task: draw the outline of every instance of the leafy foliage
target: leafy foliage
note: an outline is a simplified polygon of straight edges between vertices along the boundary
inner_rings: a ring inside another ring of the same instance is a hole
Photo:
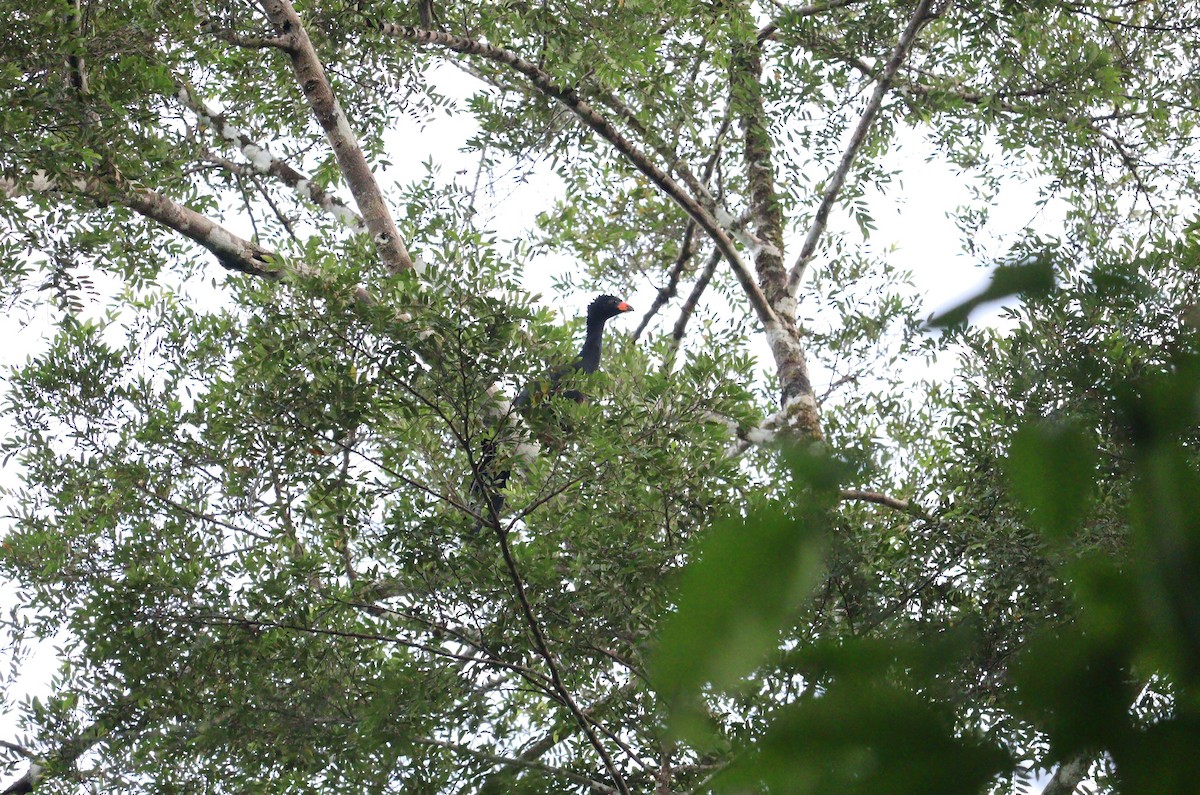
[[[836,566],[822,540],[830,535],[829,502],[819,497],[846,476],[834,460],[802,456],[792,474],[799,486],[792,509],[762,508],[734,527],[717,528],[680,583],[678,608],[659,633],[658,689],[674,705],[672,723],[683,735],[707,748],[722,735],[715,713],[734,698],[788,673],[804,678],[802,697],[782,706],[745,738],[733,764],[714,780],[715,791],[868,792],[982,791],[999,774],[1018,781],[1028,746],[1006,746],[1015,738],[1034,738],[1047,749],[1024,764],[1102,758],[1096,776],[1122,791],[1188,792],[1194,787],[1195,764],[1184,749],[1198,742],[1195,687],[1198,655],[1192,594],[1196,593],[1200,528],[1192,498],[1200,487],[1191,437],[1200,422],[1200,354],[1191,338],[1183,338],[1164,369],[1148,368],[1110,396],[1112,414],[1103,444],[1120,444],[1129,458],[1125,472],[1107,474],[1096,467],[1098,440],[1084,429],[1092,396],[1058,409],[1059,418],[1023,421],[1003,454],[1005,475],[995,488],[1011,487],[1014,513],[1001,521],[1029,522],[1026,554],[1040,556],[1048,575],[1041,588],[1065,587],[1056,613],[1037,620],[1011,613],[1004,619],[1022,640],[997,687],[977,678],[971,699],[953,684],[964,659],[986,674],[990,606],[961,604],[938,617],[910,601],[916,622],[904,622],[888,633],[855,631],[845,640],[822,640],[773,653],[795,610],[795,589],[812,594],[815,570]],[[1005,342],[1016,345],[1042,322],[1078,311],[1077,296],[1056,294]],[[973,598],[1004,598],[1000,577],[958,578],[943,572],[942,588],[976,592]],[[1115,291],[1107,269],[1098,269],[1080,293],[1127,301],[1138,282],[1122,282]],[[958,569],[997,565],[1012,552],[994,547],[959,558]],[[1121,523],[1119,547],[1087,539],[1112,522]],[[1143,264],[1159,279],[1180,263],[1155,257]],[[941,522],[964,524],[960,508],[942,513]],[[1021,378],[1002,358],[988,366]],[[1108,505],[1094,505],[1096,490],[1107,491]],[[1114,474],[1128,498],[1113,498]],[[790,610],[772,599],[791,592]],[[1019,605],[1028,598],[1015,591],[1007,597]],[[1020,589],[1040,587],[1027,577]],[[952,606],[947,593],[937,606]]]
[[[796,5],[678,0],[416,3],[334,0],[297,6],[340,108],[333,145],[308,104],[320,79],[295,76],[296,47],[270,19],[271,2],[0,2],[0,284],[14,317],[52,310],[53,334],[4,376],[5,520],[0,569],[15,595],[2,631],[14,658],[50,644],[59,667],[44,694],[4,693],[50,791],[163,792],[966,792],[1031,790],[1034,771],[1076,761],[1106,791],[1184,791],[1195,779],[1196,589],[1195,462],[1197,247],[1183,201],[1195,193],[1194,3],[933,3],[930,18],[912,20],[916,4],[873,0]],[[957,216],[971,257],[999,262],[991,285],[926,335],[918,301],[891,251],[872,249],[878,203],[916,172],[893,157],[919,136],[977,187]],[[581,329],[572,309],[597,290],[626,293],[645,288],[656,297],[637,334],[608,336],[602,373],[572,382],[590,401],[549,400],[524,417],[505,399],[573,356]],[[359,144],[419,272],[390,272],[377,261],[378,236],[339,195],[355,182],[335,155]],[[1057,222],[989,252],[991,203],[1006,180],[1031,180]],[[420,160],[408,142],[442,115],[469,122],[471,169]],[[504,512],[481,533],[477,482],[488,459],[509,469]],[[493,230],[517,182],[550,175],[562,193]],[[918,381],[913,365],[955,349],[962,358],[949,381]],[[880,72],[910,21],[923,23],[899,71],[885,87]],[[798,295],[787,289],[792,244],[816,231]],[[973,307],[1006,299],[1003,332],[965,325]],[[466,93],[444,88],[447,62],[472,76]],[[812,412],[810,447],[797,446],[797,408]],[[738,257],[711,246],[724,233]]]

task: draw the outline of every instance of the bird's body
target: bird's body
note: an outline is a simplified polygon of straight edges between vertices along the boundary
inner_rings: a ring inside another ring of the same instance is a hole
[[[593,374],[599,370],[603,347],[603,334],[606,322],[613,317],[633,310],[629,304],[610,295],[600,295],[588,306],[585,341],[572,363],[554,368],[545,376],[526,385],[513,401],[513,407],[526,417],[540,404],[551,397],[558,395],[577,402],[583,402],[587,396],[575,389],[559,392],[562,379],[576,373]],[[507,468],[494,472],[497,456],[496,441],[490,438],[484,444],[478,467],[478,475],[472,480],[471,493],[475,498],[486,497],[491,509],[491,517],[497,516],[504,505],[503,490],[511,473]],[[476,498],[477,504],[485,501]],[[475,529],[482,527],[482,520]]]
[[[0,795],[22,795],[33,792],[35,788],[41,779],[43,770],[42,765],[35,761],[30,763],[29,768],[23,776],[3,791]]]

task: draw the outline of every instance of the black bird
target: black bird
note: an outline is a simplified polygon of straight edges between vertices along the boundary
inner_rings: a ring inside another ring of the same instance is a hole
[[[570,364],[557,367],[546,376],[526,385],[513,402],[513,407],[528,417],[531,410],[547,399],[558,394],[561,380],[574,373],[592,374],[598,371],[601,359],[603,334],[606,322],[617,315],[634,310],[629,304],[611,295],[603,294],[594,299],[588,307],[585,340],[578,354]],[[511,470],[491,471],[497,456],[497,443],[493,438],[485,441],[478,466],[479,476],[472,480],[470,491],[477,505],[482,504],[484,495],[490,494],[490,504],[495,516],[503,508],[504,498],[501,492],[506,485]],[[579,402],[586,400],[586,396],[575,388],[561,393],[563,397]],[[476,531],[483,525],[482,521],[476,525]]]

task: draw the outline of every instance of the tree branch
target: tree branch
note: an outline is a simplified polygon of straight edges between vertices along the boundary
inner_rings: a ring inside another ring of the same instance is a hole
[[[424,44],[433,44],[467,55],[475,55],[507,66],[526,76],[538,90],[568,108],[587,126],[607,141],[636,168],[694,219],[714,241],[730,265],[756,313],[767,328],[778,325],[778,318],[737,249],[732,239],[718,218],[636,147],[573,89],[558,85],[545,71],[511,51],[466,37],[374,20],[373,25],[385,35]]]
[[[711,212],[717,204],[709,192],[706,184],[711,174],[711,168],[709,168],[703,181],[697,178],[683,160],[658,134],[644,125],[631,108],[610,91],[593,88],[592,93],[602,103],[614,111],[629,127],[646,141],[654,152],[666,163],[669,171],[676,173],[700,203]]]
[[[782,18],[791,19],[814,15],[853,4],[862,0],[827,0],[829,2],[817,3],[796,8],[787,9],[781,17],[773,20],[758,31],[756,38],[759,44],[774,39]]]
[[[570,736],[567,730],[571,727],[561,722],[540,738],[529,743],[519,752],[517,759],[527,763],[538,759]],[[637,687],[632,683],[628,683],[605,695],[583,710],[582,714],[590,721],[594,721],[596,713],[614,701],[626,698],[634,692]],[[499,792],[506,788],[505,783],[497,773],[490,777],[480,792]]]
[[[244,36],[229,28],[222,27],[220,20],[213,17],[205,3],[194,1],[193,6],[196,12],[200,29],[220,39],[236,46],[248,49],[266,49],[271,48],[285,50],[289,45],[289,39],[285,36],[268,37],[260,36]]]
[[[245,157],[254,172],[275,177],[304,198],[358,233],[364,233],[368,231],[363,219],[339,198],[327,192],[306,175],[294,168],[284,160],[274,155],[264,146],[254,141],[241,129],[229,123],[225,115],[217,112],[196,96],[189,86],[179,81],[177,96],[182,103],[196,114],[201,124],[209,128],[222,140],[238,148]]]
[[[638,326],[631,335],[631,340],[636,342],[654,317],[677,293],[678,285],[685,267],[695,253],[694,234],[696,226],[694,220],[689,219],[686,226],[682,242],[674,264],[668,274],[668,280],[666,285],[659,289],[652,304],[644,315]]]
[[[412,742],[422,745],[430,745],[474,757],[481,760],[511,768],[520,768],[536,770],[552,776],[557,776],[587,787],[597,793],[615,793],[619,791],[610,786],[574,772],[530,759],[502,756],[460,744],[432,738],[416,738]],[[487,792],[487,788],[480,790]]]
[[[824,231],[833,205],[838,197],[858,153],[866,139],[884,98],[922,28],[938,15],[930,12],[935,0],[919,0],[888,61],[878,79],[874,90],[863,112],[837,167],[828,179],[825,190],[796,261],[788,276],[787,290],[794,296],[798,293],[800,282]]]
[[[377,182],[348,121],[336,98],[313,45],[297,13],[289,0],[261,0],[261,5],[273,24],[288,41],[287,50],[298,82],[318,121],[326,133],[340,168],[386,267],[393,272],[413,270],[414,265],[394,223]]]
[[[159,611],[146,616],[150,618],[197,626],[228,626],[251,630],[276,629],[313,635],[389,643],[429,654],[433,657],[497,668],[511,671],[548,693],[555,693],[552,683],[536,671],[524,666],[492,658],[458,653],[422,642],[380,633],[328,629],[284,622],[220,614],[175,614]]]
[[[286,273],[279,256],[255,243],[243,239],[199,213],[154,191],[140,188],[96,198],[111,198],[137,212],[177,232],[212,252],[222,267],[272,280],[279,280]]]
[[[205,216],[150,189],[103,182],[97,178],[75,175],[70,177],[69,188],[43,172],[38,172],[25,185],[0,177],[0,194],[10,198],[27,193],[76,193],[102,203],[115,203],[126,207],[177,232],[210,251],[224,268],[272,280],[279,280],[285,273],[280,257],[268,250],[236,235]]]
[[[632,339],[636,341],[652,319],[663,306],[677,294],[678,285],[684,267],[696,251],[694,236],[696,225],[695,220],[690,218],[685,230],[684,241],[675,264],[669,274],[667,285],[659,290],[652,305],[632,335]],[[731,124],[732,116],[727,110],[714,139],[713,151],[705,165],[703,173],[703,184],[707,185],[711,180],[722,150],[723,139]],[[716,250],[710,266],[706,266],[707,279],[703,279],[706,287],[720,258],[720,251]],[[739,225],[736,221],[731,230],[735,235]],[[693,290],[693,295],[697,300],[698,296]]]
[[[687,326],[698,305],[700,299],[710,283],[715,273],[716,266],[720,259],[720,252],[714,249],[683,306],[673,328],[667,358],[668,362],[673,358],[681,343]]]
[[[496,532],[504,562],[527,625],[533,637],[534,643],[546,665],[555,689],[562,702],[573,715],[592,746],[596,751],[621,795],[629,795],[630,791],[621,773],[593,729],[588,717],[577,704],[562,679],[557,660],[549,647],[547,639],[534,613],[526,591],[523,578],[519,571],[505,531],[497,527]]]
[[[1091,759],[1083,755],[1078,755],[1062,763],[1042,791],[1042,795],[1072,795],[1086,776],[1091,766]]]
[[[923,508],[909,501],[889,496],[881,493],[852,489],[845,489],[839,492],[839,501],[861,501],[876,504],[906,513],[919,519],[929,519],[928,515]]]

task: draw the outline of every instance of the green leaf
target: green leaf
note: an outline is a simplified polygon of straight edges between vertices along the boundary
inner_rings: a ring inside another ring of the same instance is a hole
[[[801,487],[796,497],[797,509],[776,504],[741,519],[730,519],[718,524],[702,543],[696,560],[683,572],[678,591],[678,610],[664,622],[651,663],[651,680],[676,712],[675,726],[681,733],[694,736],[700,715],[692,710],[705,684],[719,690],[730,688],[760,665],[778,643],[780,632],[822,575],[829,495],[842,465],[821,454],[793,453],[788,457]]]
[[[1095,443],[1086,431],[1077,425],[1069,423],[1044,422],[1023,427],[1016,433],[1011,444],[1006,469],[1013,490],[1018,499],[1030,512],[1030,519],[1048,538],[1062,540],[1082,525],[1093,496],[1096,465]]]
[[[1158,795],[1191,795],[1195,793],[1200,776],[1200,756],[1195,753],[1197,740],[1200,736],[1200,718],[1190,715],[1162,721],[1134,735],[1120,748],[1113,752],[1123,791],[1130,793],[1154,793]]]
[[[992,271],[990,283],[981,291],[940,314],[932,317],[927,321],[927,325],[934,328],[948,328],[964,325],[973,310],[986,303],[1003,299],[1013,295],[1034,296],[1045,294],[1051,291],[1055,285],[1053,262],[1047,253],[1021,263],[999,265]]]
[[[1093,748],[1109,747],[1121,743],[1129,728],[1128,708],[1136,694],[1127,664],[1126,639],[1073,627],[1043,634],[1031,641],[1013,669],[1012,680],[1017,698],[1017,712],[1030,719],[1049,738],[1052,751],[1059,760]]]
[[[891,686],[858,682],[833,687],[814,698],[781,709],[753,750],[733,763],[714,783],[715,792],[763,791],[815,795],[842,795],[887,793],[891,795],[926,795],[933,792],[980,793],[990,779],[1009,762],[1006,752],[974,738],[957,736],[951,716],[912,694]]]
[[[1200,478],[1186,453],[1168,448],[1159,450],[1142,462],[1141,473],[1131,512],[1141,567],[1141,581],[1147,616],[1158,633],[1159,651],[1177,675],[1193,684],[1200,683],[1200,607],[1195,600],[1200,588],[1200,512],[1195,505],[1200,489]]]

